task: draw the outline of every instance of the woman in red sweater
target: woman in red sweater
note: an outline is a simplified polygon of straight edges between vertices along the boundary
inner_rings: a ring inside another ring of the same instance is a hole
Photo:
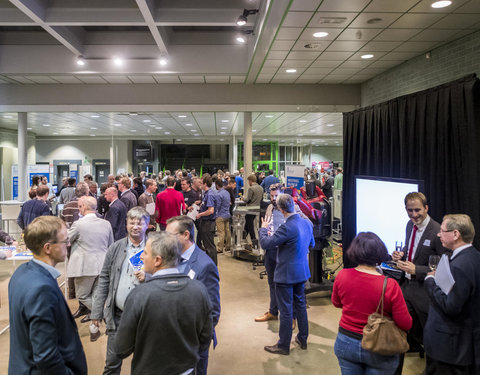
[[[362,333],[370,314],[376,311],[382,292],[384,278],[376,269],[376,265],[389,259],[388,253],[384,244],[376,234],[369,232],[364,232],[357,235],[352,242],[347,252],[347,256],[358,266],[340,271],[334,282],[332,298],[333,305],[342,309],[342,314],[339,324],[339,330],[334,348],[343,375],[358,375],[363,374],[376,375],[394,374],[399,362],[399,355],[385,356],[371,352],[361,347]],[[411,328],[412,322],[401,290],[396,280],[388,279],[384,300],[384,314],[392,318],[400,329],[407,331]]]

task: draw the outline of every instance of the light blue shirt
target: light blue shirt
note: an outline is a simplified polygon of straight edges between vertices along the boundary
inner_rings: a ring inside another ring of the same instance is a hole
[[[177,267],[177,268],[180,273],[184,273],[187,261],[189,260],[193,253],[195,249],[195,243],[193,243],[181,256],[181,261]]]
[[[230,194],[223,188],[221,189],[216,191],[215,200],[215,218],[229,219],[230,217]]]
[[[34,258],[33,261],[34,262],[46,269],[51,275],[54,279],[57,279],[61,274],[62,273],[55,268],[44,262]]]
[[[161,269],[157,271],[152,275],[155,276],[159,276],[173,274],[178,274],[180,273],[178,269],[176,268],[167,268],[165,269]]]

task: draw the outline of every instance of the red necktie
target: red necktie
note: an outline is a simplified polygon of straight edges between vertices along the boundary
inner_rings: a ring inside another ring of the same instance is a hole
[[[414,245],[415,241],[416,234],[418,227],[415,225],[414,224],[411,238],[411,242],[408,254],[408,261],[411,262],[412,258]]]

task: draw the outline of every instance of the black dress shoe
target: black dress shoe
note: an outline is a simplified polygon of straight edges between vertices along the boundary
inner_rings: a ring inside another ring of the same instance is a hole
[[[299,340],[298,336],[295,336],[295,342],[299,345],[302,350],[306,350],[307,348],[307,343],[303,343]]]
[[[93,342],[97,341],[98,339],[101,335],[101,333],[99,329],[96,333],[94,333],[90,332],[90,341]]]
[[[73,315],[73,318],[76,319],[84,315],[86,315],[90,313],[90,311],[85,305],[81,304],[78,309]]]
[[[270,346],[265,346],[264,349],[266,351],[275,354],[285,355],[289,355],[289,351],[284,349],[279,348],[277,344]]]
[[[89,314],[85,315],[80,321],[81,323],[85,323],[91,321],[90,316]]]

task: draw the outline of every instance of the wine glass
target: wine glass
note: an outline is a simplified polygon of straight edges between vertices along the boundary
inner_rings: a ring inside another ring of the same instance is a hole
[[[439,263],[441,257],[438,255],[430,255],[428,264],[431,271],[435,271]]]

